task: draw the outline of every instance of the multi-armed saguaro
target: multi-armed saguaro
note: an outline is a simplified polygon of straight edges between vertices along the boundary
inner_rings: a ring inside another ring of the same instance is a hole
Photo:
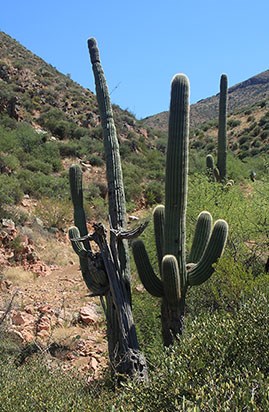
[[[138,272],[142,282],[147,291],[153,295],[162,298],[161,316],[163,340],[165,346],[172,344],[177,335],[182,333],[186,293],[189,286],[198,285],[206,281],[214,273],[213,265],[222,254],[227,239],[228,227],[227,223],[223,220],[216,221],[212,231],[212,216],[206,211],[200,213],[197,222],[191,251],[188,259],[190,263],[186,262],[186,213],[187,199],[189,119],[189,81],[185,75],[179,74],[174,77],[172,81],[169,120],[169,131],[166,164],[165,193],[165,206],[160,205],[155,208],[153,213],[156,247],[160,273],[160,277],[156,275],[150,263],[143,241],[139,239],[133,243],[133,253]]]
[[[142,227],[135,231],[130,232],[126,231],[126,214],[125,199],[119,148],[110,97],[103,70],[100,61],[99,53],[95,39],[89,39],[88,44],[95,80],[97,98],[103,131],[104,146],[106,158],[106,167],[108,190],[110,229],[109,244],[106,237],[106,230],[102,224],[94,224],[94,234],[88,235],[83,204],[82,181],[82,173],[79,166],[73,165],[70,169],[70,182],[72,199],[74,207],[74,216],[75,226],[68,231],[74,250],[79,256],[82,275],[88,287],[94,295],[100,296],[106,316],[109,354],[112,367],[117,373],[130,375],[140,379],[147,379],[147,369],[145,359],[139,348],[131,308],[130,270],[127,238],[141,233]],[[99,252],[93,253],[89,241],[94,241],[99,247]]]

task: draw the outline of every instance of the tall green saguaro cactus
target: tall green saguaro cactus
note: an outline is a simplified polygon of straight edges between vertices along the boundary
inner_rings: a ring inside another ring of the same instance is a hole
[[[109,215],[109,241],[107,241],[106,230],[102,224],[93,224],[94,231],[93,235],[88,235],[83,205],[82,182],[82,172],[76,164],[70,167],[70,182],[72,199],[74,207],[74,215],[75,227],[69,229],[69,234],[74,250],[78,254],[83,277],[92,294],[100,296],[106,316],[108,345],[110,360],[112,368],[117,374],[126,374],[141,380],[147,379],[147,369],[145,359],[139,348],[131,307],[130,274],[130,265],[127,239],[140,233],[143,228],[130,232],[126,231],[126,212],[124,188],[118,142],[109,93],[104,73],[101,65],[98,47],[95,39],[91,38],[87,41],[95,80],[97,98],[101,120],[106,161],[106,170],[108,189]],[[93,252],[89,241],[94,241],[99,247],[99,252]]]
[[[227,239],[228,225],[224,220],[217,220],[212,230],[212,218],[209,212],[203,211],[198,217],[192,246],[189,256],[189,264],[186,259],[186,218],[188,179],[188,154],[189,132],[189,80],[184,74],[178,74],[172,79],[169,119],[169,131],[166,162],[165,197],[165,206],[160,205],[155,208],[153,214],[156,247],[160,276],[155,273],[142,240],[138,239],[133,244],[133,252],[135,261],[140,278],[147,291],[154,296],[162,298],[161,314],[163,342],[165,346],[171,345],[177,336],[182,334],[186,294],[189,286],[199,285],[206,281],[214,272],[213,265],[222,254]]]
[[[227,154],[227,117],[228,83],[227,74],[222,74],[220,81],[220,86],[219,109],[219,115],[218,138],[218,146],[217,163],[217,167],[219,171],[220,179],[222,181],[226,180],[227,174],[227,168],[226,164]]]

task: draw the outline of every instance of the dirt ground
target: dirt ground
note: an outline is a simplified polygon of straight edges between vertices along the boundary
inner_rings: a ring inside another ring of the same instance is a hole
[[[64,370],[74,368],[86,375],[89,381],[100,375],[107,364],[107,346],[105,336],[105,323],[101,306],[98,299],[87,296],[89,292],[82,278],[77,261],[77,256],[73,255],[74,261],[69,259],[66,265],[52,265],[40,274],[34,273],[19,266],[2,267],[0,282],[0,319],[4,319],[3,323],[19,342],[26,346],[34,343],[42,351],[47,354],[53,353],[50,362],[59,362]],[[68,255],[70,245],[66,244]],[[56,250],[58,242],[53,242]],[[52,351],[51,348],[57,349]]]

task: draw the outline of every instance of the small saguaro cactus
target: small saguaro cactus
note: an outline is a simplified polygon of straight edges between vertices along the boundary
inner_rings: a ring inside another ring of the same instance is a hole
[[[227,239],[228,225],[224,220],[217,220],[212,230],[212,218],[209,212],[205,211],[201,212],[197,221],[192,247],[189,255],[188,264],[186,258],[186,214],[188,181],[189,104],[189,80],[184,74],[178,74],[172,79],[169,119],[169,130],[166,163],[165,192],[165,206],[160,205],[155,208],[153,214],[156,249],[159,267],[160,277],[155,273],[142,240],[139,239],[133,242],[133,253],[139,276],[146,290],[154,296],[162,298],[161,314],[163,342],[165,346],[171,345],[178,335],[182,334],[186,294],[189,286],[200,285],[210,277],[214,271],[213,265],[222,254]]]
[[[227,177],[227,113],[228,91],[228,80],[226,74],[222,74],[220,81],[219,107],[218,133],[217,161],[217,165],[215,165],[213,156],[210,154],[207,155],[206,160],[206,168],[210,178],[213,181],[220,182],[224,182]]]
[[[71,166],[69,174],[72,200],[74,208],[74,220],[75,226],[69,229],[69,235],[73,248],[79,257],[82,274],[86,284],[94,296],[100,296],[107,322],[107,329],[108,349],[112,371],[118,374],[125,374],[140,380],[147,380],[147,368],[144,355],[140,352],[132,314],[131,301],[130,274],[129,254],[127,239],[139,235],[145,226],[141,225],[138,229],[131,231],[126,231],[126,214],[125,199],[119,148],[110,97],[103,70],[100,62],[99,51],[95,39],[89,39],[88,44],[91,61],[95,79],[96,91],[101,120],[106,161],[106,171],[108,188],[109,218],[109,242],[107,238],[107,233],[105,228],[101,223],[93,225],[94,233],[88,234],[83,204],[82,179],[82,172],[78,165]],[[89,241],[95,242],[99,248],[99,252],[93,252]]]
[[[221,182],[226,180],[227,174],[227,168],[226,164],[227,154],[227,112],[228,80],[226,74],[222,74],[220,81],[220,86],[219,109],[219,116],[218,137],[217,168],[218,168]]]
[[[209,153],[206,157],[206,167],[208,176],[210,181],[217,182],[221,181],[220,180],[220,176],[218,168],[215,166],[214,157],[210,154]]]

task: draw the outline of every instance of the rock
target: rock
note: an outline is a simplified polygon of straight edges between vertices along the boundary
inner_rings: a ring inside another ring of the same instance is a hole
[[[134,215],[129,215],[129,221],[138,221],[139,219],[140,218]]]
[[[38,311],[43,314],[53,314],[54,312],[54,311],[51,307],[50,305],[42,305],[38,307]]]
[[[91,357],[89,361],[89,364],[90,368],[94,370],[95,372],[98,368],[98,364],[99,364],[96,358],[95,357]]]
[[[81,308],[79,312],[79,319],[85,324],[89,324],[98,322],[99,316],[96,310],[96,307],[92,305],[88,305]]]
[[[28,313],[24,312],[15,312],[12,317],[12,324],[16,326],[19,326],[34,325],[34,316]]]
[[[33,224],[37,225],[38,227],[42,228],[44,227],[44,223],[43,222],[40,218],[36,217],[35,216]]]
[[[15,224],[12,219],[7,219],[3,218],[1,222],[3,227],[4,227],[9,231],[11,231],[16,230],[15,225]]]
[[[145,289],[143,285],[142,284],[138,284],[135,288],[135,290],[142,293],[143,292],[145,292]]]

